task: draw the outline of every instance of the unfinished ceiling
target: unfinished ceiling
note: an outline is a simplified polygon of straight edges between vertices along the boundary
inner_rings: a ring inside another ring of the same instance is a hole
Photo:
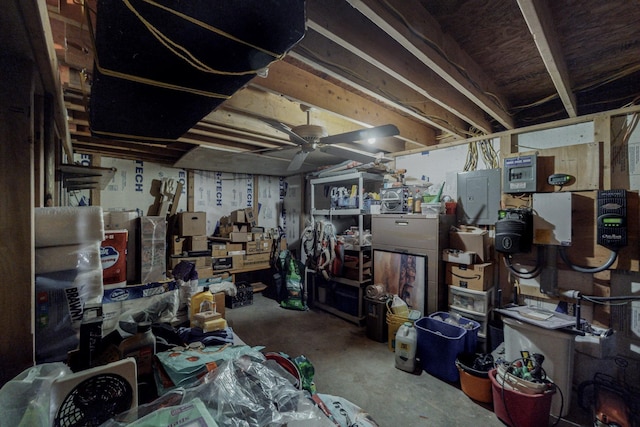
[[[267,76],[256,77],[175,141],[127,141],[92,137],[88,109],[93,73],[93,47],[81,0],[46,0],[63,83],[74,152],[148,161],[187,168],[246,173],[282,174],[296,147],[286,134],[268,125],[263,119],[279,121],[291,127],[308,122],[323,126],[330,135],[391,123],[398,127],[400,135],[379,140],[372,146],[361,140],[351,146],[363,151],[382,152],[389,155],[477,135],[605,111],[637,103],[640,95],[640,0],[558,0],[307,0],[306,5],[307,30],[303,39],[283,59],[270,65]],[[307,159],[304,170],[311,170],[321,163],[337,163],[343,160],[323,152]],[[86,1],[94,20],[96,2]]]

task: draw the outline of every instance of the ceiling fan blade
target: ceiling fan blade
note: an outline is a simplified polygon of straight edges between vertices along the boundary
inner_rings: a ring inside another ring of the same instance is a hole
[[[380,126],[354,131],[333,135],[321,138],[319,142],[322,144],[329,144],[346,143],[374,138],[380,138],[394,136],[399,134],[398,128],[392,124],[389,124]]]
[[[266,118],[259,118],[263,121],[275,129],[285,133],[290,136],[291,141],[299,145],[306,145],[307,141],[305,140],[297,134],[289,127],[283,123],[272,119]]]
[[[342,146],[332,145],[328,145],[326,146],[321,146],[320,151],[340,157],[346,159],[356,161],[362,163],[368,163],[373,162],[377,160],[382,161],[388,161],[392,159],[386,158],[381,155],[369,153],[361,151],[351,148]]]
[[[288,167],[287,166],[287,171],[295,171],[299,169],[303,166],[305,160],[309,153],[309,152],[302,150],[300,150],[295,154]]]

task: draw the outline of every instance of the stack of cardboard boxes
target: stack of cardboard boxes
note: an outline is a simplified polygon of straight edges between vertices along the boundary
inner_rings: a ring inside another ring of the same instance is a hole
[[[220,218],[219,236],[214,237],[214,242],[212,246],[213,266],[214,271],[246,269],[257,270],[269,267],[273,241],[262,227],[257,227],[251,208],[233,211],[229,216]]]
[[[186,261],[194,263],[200,277],[212,277],[213,273],[211,257],[206,230],[206,212],[179,212],[176,217],[173,228],[174,232],[171,237],[169,243],[169,249],[170,253],[169,262],[169,268],[173,269],[176,265],[182,261]]]
[[[446,270],[445,277],[446,283],[449,287],[449,308],[450,312],[459,314],[464,317],[480,323],[481,327],[478,334],[482,338],[486,337],[487,327],[490,312],[493,302],[493,291],[494,283],[493,276],[494,266],[491,260],[491,240],[487,231],[475,228],[469,228],[465,230],[451,231],[449,235],[449,248],[443,251],[442,258],[446,263]]]
[[[269,268],[273,243],[273,239],[265,232],[263,227],[257,227],[252,208],[233,211],[230,215],[220,218],[219,232],[214,236],[210,237],[206,236],[206,212],[182,212],[177,214],[174,222],[172,235],[169,240],[169,270],[173,268],[182,261],[194,262],[199,278],[214,277],[222,272],[241,269],[250,270],[257,270]]]

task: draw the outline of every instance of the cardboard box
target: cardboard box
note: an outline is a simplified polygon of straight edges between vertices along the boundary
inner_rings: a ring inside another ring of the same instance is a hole
[[[206,235],[206,212],[180,212],[178,215],[178,223],[179,235],[184,236],[193,236]]]
[[[212,260],[212,267],[214,271],[225,270],[229,270],[233,268],[233,257],[229,256],[225,256],[227,257],[213,257]]]
[[[452,263],[468,265],[474,264],[476,259],[476,254],[473,252],[468,252],[462,251],[458,249],[443,249],[442,259],[443,261]]]
[[[229,219],[231,223],[244,223],[248,221],[246,221],[245,210],[243,209],[233,211],[229,216]]]
[[[170,251],[169,255],[181,255],[185,249],[184,245],[187,238],[176,235],[173,235],[169,240],[169,245]]]
[[[250,241],[251,235],[250,233],[244,232],[231,232],[229,235],[229,239],[233,242],[246,242]]]
[[[239,269],[244,267],[244,255],[232,255],[232,261],[233,269]]]
[[[268,262],[270,261],[271,255],[270,253],[261,253],[257,254],[249,254],[244,256],[244,263],[245,265],[261,263]]]
[[[254,227],[258,224],[254,216],[254,213],[252,208],[247,208],[244,210],[245,216],[245,221],[243,222],[247,222],[250,226],[250,227]]]
[[[456,249],[466,252],[473,252],[476,254],[477,262],[483,263],[488,262],[491,258],[491,240],[487,231],[473,228],[469,231],[451,231],[449,234],[449,248]]]
[[[245,248],[243,244],[241,243],[235,243],[227,242],[226,245],[226,251],[229,252],[236,252],[245,250]]]
[[[245,246],[246,246],[246,254],[250,254],[267,252],[271,252],[272,243],[273,243],[272,239],[266,239],[264,240],[259,240],[251,242],[247,242]]]
[[[467,265],[447,263],[446,266],[446,284],[452,286],[457,286],[473,290],[485,291],[492,287],[493,283],[493,263],[488,263]]]
[[[248,224],[240,223],[236,223],[233,224],[220,225],[219,229],[219,233],[221,237],[228,238],[231,233],[243,233],[250,234],[248,232],[249,228]],[[244,240],[247,241],[249,240]]]
[[[198,277],[201,278],[207,278],[212,277],[214,276],[214,272],[212,267],[211,266],[208,266],[204,267],[200,267],[196,269],[198,273]]]
[[[225,297],[227,295],[223,292],[216,292],[218,293],[214,293],[214,301],[216,305],[216,311],[221,314],[222,318],[226,317],[225,316]]]
[[[227,255],[227,245],[223,244],[214,243],[212,246],[212,250],[211,255],[214,257],[223,257]]]
[[[208,248],[208,240],[206,235],[198,235],[196,236],[188,236],[186,239],[186,247],[187,251],[206,251]]]

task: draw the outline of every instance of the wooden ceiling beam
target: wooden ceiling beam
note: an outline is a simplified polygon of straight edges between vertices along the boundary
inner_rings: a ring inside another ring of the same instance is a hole
[[[518,4],[542,59],[568,115],[572,118],[577,116],[577,105],[575,95],[571,89],[572,85],[570,79],[567,65],[559,43],[559,37],[553,25],[553,19],[547,3],[545,1],[533,0],[518,0]]]
[[[254,86],[261,83],[263,79],[257,78],[252,81],[252,85],[239,91],[221,105],[219,109],[209,114],[204,120],[207,121],[246,130],[253,133],[281,138],[284,134],[274,129],[258,118],[263,117],[279,121],[291,127],[307,123],[306,113],[301,110],[299,101],[293,101],[284,96],[269,92]],[[329,135],[333,135],[363,129],[363,124],[351,119],[341,117],[323,110],[317,107],[310,109],[309,123],[323,126]],[[405,146],[404,141],[386,138],[375,144],[382,151],[389,152],[403,150]],[[286,136],[282,143],[288,144],[290,140]],[[314,107],[310,104],[304,103],[310,107]]]
[[[374,126],[392,123],[396,125],[400,131],[399,138],[420,145],[427,146],[436,144],[435,130],[395,112],[383,108],[377,103],[356,94],[311,73],[296,67],[284,61],[278,61],[270,66],[268,78],[257,78],[252,80],[252,84],[273,92],[282,94],[295,101],[340,115],[365,125]]]
[[[288,58],[292,58],[347,85],[364,94],[425,124],[439,129],[445,133],[464,138],[468,137],[468,124],[458,117],[418,92],[411,87],[373,66],[368,62],[311,29],[308,29],[303,40],[288,54]]]
[[[314,0],[307,3],[308,20],[307,26],[333,41],[416,91],[482,131],[490,131],[491,125],[482,109],[465,97],[449,83],[417,58],[401,44],[385,33],[377,26],[347,3],[340,0]]]
[[[496,85],[484,74],[479,66],[464,52],[452,38],[442,33],[439,24],[426,10],[419,0],[406,0],[395,2],[392,7],[386,2],[375,0],[346,0],[354,7],[435,73],[489,115],[508,129],[515,127],[513,119],[508,112],[508,103],[506,97],[502,95]],[[480,122],[468,120],[478,128],[486,132],[492,131]],[[438,96],[439,103],[449,104],[449,95]]]

